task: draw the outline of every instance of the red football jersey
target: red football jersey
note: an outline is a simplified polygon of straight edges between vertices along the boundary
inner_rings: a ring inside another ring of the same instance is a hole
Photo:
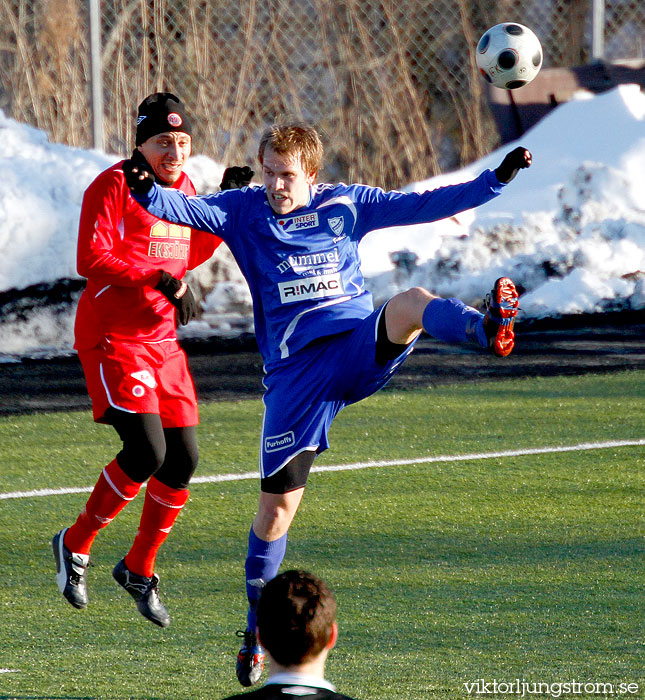
[[[164,270],[180,280],[186,273],[211,257],[221,240],[217,236],[160,220],[149,213],[132,199],[123,174],[121,161],[99,175],[86,190],[81,209],[77,255],[77,272],[88,279],[87,285],[79,301],[75,325],[75,349],[95,348],[104,338],[120,341],[155,342],[176,338],[175,308],[162,293],[154,288],[159,279],[159,271]],[[190,195],[195,194],[195,187],[183,172],[174,187]]]

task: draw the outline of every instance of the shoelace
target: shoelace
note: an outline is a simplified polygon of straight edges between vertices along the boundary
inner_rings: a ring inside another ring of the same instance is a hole
[[[91,560],[88,560],[87,566],[75,562],[72,555],[65,556],[65,560],[71,564],[69,576],[70,583],[76,584],[80,583],[82,578],[85,573],[86,569],[93,565]],[[77,568],[81,568],[83,572],[79,573],[77,570]]]
[[[249,630],[241,631],[243,630],[236,630],[236,636],[240,638],[244,638],[244,645],[249,648],[257,644],[256,635]]]

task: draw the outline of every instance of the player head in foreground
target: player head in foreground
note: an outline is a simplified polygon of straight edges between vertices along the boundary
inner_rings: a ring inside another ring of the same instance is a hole
[[[487,170],[473,181],[419,193],[387,192],[367,185],[315,184],[323,155],[316,129],[299,123],[270,128],[260,140],[259,155],[264,185],[193,198],[158,187],[149,174],[134,163],[125,163],[126,178],[136,200],[158,217],[218,235],[228,244],[248,283],[253,297],[256,338],[265,364],[265,410],[260,453],[261,495],[249,536],[246,573],[249,610],[243,644],[237,659],[237,675],[243,686],[255,684],[262,673],[263,651],[255,636],[256,604],[263,586],[276,575],[285,553],[288,530],[299,506],[315,456],[328,448],[328,429],[343,406],[360,401],[383,387],[407,358],[422,330],[443,341],[471,343],[497,356],[507,356],[514,347],[513,325],[519,305],[515,284],[506,276],[495,281],[484,314],[456,299],[443,299],[418,286],[398,294],[375,310],[361,272],[358,244],[371,230],[439,220],[484,203],[499,195],[520,169],[531,166],[531,154],[520,146],[509,153],[495,171]]]
[[[324,581],[305,571],[299,570],[289,570],[278,575],[264,586],[258,605],[257,616],[257,634],[269,657],[269,676],[265,685],[254,692],[232,696],[226,700],[238,697],[261,700],[276,700],[287,697],[306,697],[315,700],[341,700],[348,697],[336,692],[334,687],[325,679],[325,664],[329,651],[335,646],[338,635],[338,625],[336,621],[336,600]]]
[[[91,547],[99,530],[107,526],[138,493],[144,481],[148,481],[140,524],[130,550],[112,571],[116,581],[132,595],[141,614],[158,626],[168,626],[170,618],[158,595],[159,578],[155,573],[156,556],[190,494],[187,487],[199,460],[195,427],[199,421],[196,397],[185,355],[177,343],[176,324],[186,324],[196,311],[195,299],[183,278],[186,272],[210,258],[220,241],[217,237],[190,228],[171,225],[146,212],[132,198],[119,162],[99,175],[85,192],[80,217],[77,269],[88,281],[79,303],[75,326],[75,346],[84,370],[95,421],[112,425],[122,441],[122,449],[102,471],[90,497],[75,523],[57,533],[52,542],[60,591],[70,604],[81,610],[88,605],[86,577]],[[192,195],[196,190],[183,170],[192,148],[191,122],[180,99],[170,93],[153,93],[139,104],[135,148],[131,161],[146,169],[160,186]]]

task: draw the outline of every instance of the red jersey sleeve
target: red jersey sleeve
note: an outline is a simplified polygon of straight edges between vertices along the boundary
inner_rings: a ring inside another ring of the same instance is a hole
[[[193,269],[209,259],[222,241],[219,237],[201,231],[193,230],[191,241],[190,258],[189,256],[188,269]]]

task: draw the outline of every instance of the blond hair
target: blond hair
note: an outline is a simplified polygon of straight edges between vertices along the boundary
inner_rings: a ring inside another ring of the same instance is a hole
[[[309,125],[301,123],[274,125],[265,131],[260,141],[258,153],[258,161],[263,165],[264,153],[267,146],[280,155],[292,155],[299,159],[304,170],[307,175],[316,175],[322,166],[323,146],[320,138],[315,128]]]

